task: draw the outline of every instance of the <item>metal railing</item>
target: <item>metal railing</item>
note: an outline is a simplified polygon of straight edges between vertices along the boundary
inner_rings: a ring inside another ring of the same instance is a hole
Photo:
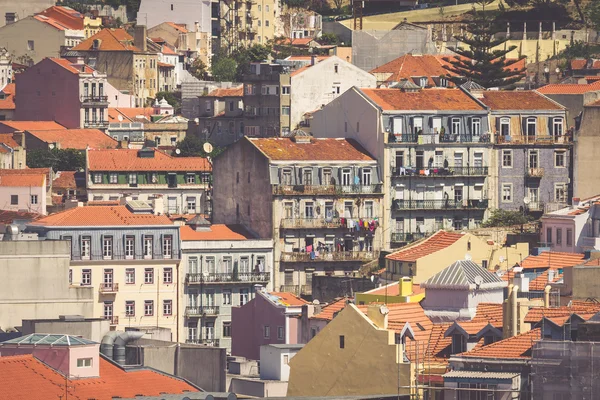
[[[314,253],[298,252],[282,252],[280,262],[326,262],[349,261],[369,261],[378,258],[379,254],[377,251],[338,251],[334,252],[321,252],[317,257]]]
[[[108,96],[104,95],[98,95],[92,94],[94,95],[85,95],[81,96],[81,101],[84,102],[96,102],[107,103],[108,101]]]
[[[383,184],[375,184],[371,185],[273,185],[273,195],[300,195],[304,194],[309,195],[332,195],[355,194],[382,194]]]
[[[539,167],[537,168],[528,168],[526,173],[527,177],[532,178],[542,178],[544,174],[544,168]]]
[[[544,211],[545,204],[542,202],[531,202],[525,206],[530,211]]]
[[[340,218],[333,218],[329,219],[321,218],[285,218],[281,220],[280,227],[286,229],[295,229],[310,228],[339,228],[344,226],[341,223]]]
[[[109,321],[109,325],[114,326],[114,325],[118,325],[119,321],[119,317],[117,316],[104,316],[104,319]]]
[[[425,238],[427,235],[424,233],[409,233],[399,232],[395,232],[391,234],[391,242],[396,243],[402,243],[406,242],[407,243]]]
[[[186,282],[191,284],[200,283],[204,283],[208,284],[215,283],[235,283],[268,282],[270,279],[270,272],[240,272],[236,273],[186,273]]]
[[[101,127],[107,127],[109,123],[107,122],[109,121],[84,121],[84,125],[86,128]]]
[[[186,339],[186,343],[189,344],[193,344],[204,345],[210,347],[219,347],[220,342],[219,339]]]
[[[185,310],[185,315],[188,317],[215,316],[219,315],[219,306],[187,306]]]
[[[552,136],[552,135],[541,136],[535,135],[502,135],[496,134],[496,144],[523,144],[527,143],[536,144],[565,144],[573,142],[571,136],[563,135]]]
[[[118,283],[102,283],[99,288],[99,292],[103,294],[116,293],[118,292],[119,288]]]
[[[86,256],[77,251],[73,251],[71,256],[71,260],[76,261],[99,261],[122,260],[150,260],[154,259],[159,260],[177,260],[181,258],[180,251],[172,251],[171,255],[160,253],[154,253],[151,255],[145,255],[141,253],[136,253],[135,255],[131,256],[120,253],[114,253],[109,256],[104,256],[103,254],[93,253]]]
[[[397,199],[392,201],[392,208],[395,210],[405,210],[414,209],[431,210],[454,209],[486,209],[488,206],[488,199],[476,200],[455,200],[451,199],[443,200],[399,200]]]
[[[390,143],[410,143],[429,144],[452,143],[490,143],[490,135],[488,134],[477,135],[469,134],[451,134],[445,133],[445,134],[434,132],[422,132],[424,133],[390,134]]]
[[[297,296],[301,295],[300,294],[300,286],[298,285],[281,285],[279,291],[282,292],[287,293],[291,293]]]
[[[423,168],[401,167],[392,167],[392,176],[397,177],[404,177],[417,176],[425,178],[432,177],[451,177],[474,176],[488,176],[488,166],[477,167],[473,166],[463,167],[437,167],[432,167]]]

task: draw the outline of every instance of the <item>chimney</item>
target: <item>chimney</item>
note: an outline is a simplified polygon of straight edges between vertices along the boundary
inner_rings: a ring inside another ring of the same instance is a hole
[[[85,65],[84,58],[85,57],[77,56],[75,62],[76,65]]]
[[[25,136],[23,131],[17,131],[13,133],[13,140],[15,140],[21,147],[25,147]]]
[[[147,33],[146,26],[144,25],[137,25],[135,26],[134,37],[134,45],[142,51],[145,52],[147,51]]]
[[[372,304],[368,306],[367,313],[367,317],[379,328],[384,329],[388,329],[388,317],[389,311],[386,305]]]
[[[314,66],[316,64],[317,56],[315,55],[311,55],[311,64],[309,65]]]
[[[198,21],[195,21],[194,25],[195,29],[195,32],[200,32],[200,25]]]
[[[412,295],[413,294],[412,289],[413,284],[412,279],[411,277],[401,277],[399,281],[399,296],[404,297],[408,297]]]
[[[529,278],[527,277],[522,273],[519,273],[515,275],[513,279],[513,283],[515,286],[520,288],[521,292],[529,292]]]
[[[554,281],[555,273],[555,272],[552,268],[548,269],[548,283],[552,283]]]

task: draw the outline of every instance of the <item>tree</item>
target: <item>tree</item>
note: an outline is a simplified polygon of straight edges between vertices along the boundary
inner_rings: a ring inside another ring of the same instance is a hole
[[[243,47],[239,48],[232,53],[231,56],[236,63],[236,79],[240,82],[242,79],[244,74],[248,73],[250,64],[254,62],[262,62],[268,60],[271,54],[272,48],[270,45],[255,44],[249,47]]]
[[[211,71],[214,80],[221,82],[230,82],[235,80],[236,78],[238,64],[236,62],[233,58],[220,56],[214,56],[213,59]]]
[[[319,39],[318,38],[318,42],[322,45],[335,45],[339,43],[340,42],[339,38],[336,34],[332,33],[323,33]]]
[[[182,141],[178,142],[176,148],[180,150],[180,153],[175,155],[182,157],[205,157],[209,156],[213,159],[224,151],[225,148],[213,145],[213,151],[207,154],[204,150],[204,145],[206,142],[202,140],[198,137],[194,135],[187,135]]]
[[[596,1],[592,1],[588,3],[588,4],[585,10],[585,14],[587,18],[587,21],[591,27],[597,30],[600,30],[600,2]]]
[[[80,171],[85,169],[85,152],[74,149],[33,149],[27,151],[26,159],[26,163],[29,168],[46,168],[50,167],[55,171]]]
[[[207,66],[206,65],[200,58],[196,58],[191,64],[188,69],[188,73],[189,72],[196,78],[200,80],[205,80],[207,70]]]
[[[508,227],[518,225],[523,225],[533,220],[530,216],[526,215],[519,211],[512,211],[500,209],[493,209],[490,216],[482,225],[482,227]]]
[[[523,58],[506,60],[506,55],[517,47],[512,45],[504,49],[498,47],[508,40],[507,36],[495,38],[494,34],[500,31],[485,13],[485,5],[489,4],[492,0],[483,0],[477,3],[482,5],[483,10],[479,12],[473,10],[476,19],[465,27],[468,34],[456,36],[457,40],[466,44],[467,48],[455,48],[451,50],[457,54],[453,58],[445,57],[444,60],[450,64],[443,67],[454,74],[446,78],[459,85],[470,80],[486,88],[509,86],[521,80],[525,75],[526,68],[516,69],[512,66]]]
[[[558,55],[559,58],[563,58],[570,61],[576,58],[583,58],[587,59],[591,57],[591,51],[590,47],[586,42],[582,41],[575,41],[567,45],[564,50],[561,51]]]

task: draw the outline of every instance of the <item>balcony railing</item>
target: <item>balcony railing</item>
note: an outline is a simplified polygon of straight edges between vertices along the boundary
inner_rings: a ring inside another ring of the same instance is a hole
[[[544,211],[545,204],[543,202],[539,202],[535,201],[537,202],[531,202],[525,206],[530,211]]]
[[[350,261],[370,261],[379,257],[379,253],[375,251],[341,251],[337,252],[321,252],[317,257],[314,253],[298,252],[285,252],[281,253],[281,262],[327,262]]]
[[[119,288],[118,283],[102,283],[99,288],[99,292],[102,294],[113,294],[118,292]]]
[[[329,219],[321,218],[286,218],[281,220],[281,228],[288,229],[301,229],[308,228],[312,229],[317,228],[339,228],[344,226],[341,223],[340,218],[333,218]]]
[[[187,306],[185,310],[185,315],[188,317],[214,316],[219,315],[219,306]]]
[[[426,132],[422,133],[394,134],[389,135],[390,143],[410,143],[429,144],[452,143],[490,143],[490,135],[488,134],[477,135],[469,134],[443,134],[435,132]]]
[[[273,195],[333,195],[356,194],[382,194],[382,184],[375,184],[371,185],[273,185]]]
[[[188,344],[192,344],[203,345],[210,347],[219,347],[219,343],[220,345],[219,339],[186,339],[186,343]]]
[[[280,292],[284,292],[291,293],[297,296],[311,296],[312,294],[312,286],[310,285],[281,285],[280,288]]]
[[[396,232],[391,234],[391,242],[396,243],[408,243],[425,238],[427,235],[424,233],[410,233]]]
[[[84,95],[82,96],[81,97],[81,101],[84,103],[108,103],[108,96],[104,95]]]
[[[84,121],[84,126],[87,128],[104,127],[108,127],[109,124],[108,121]]]
[[[73,251],[71,257],[72,261],[100,261],[123,260],[150,260],[154,259],[159,260],[179,260],[181,256],[179,251],[174,251],[170,254],[156,253],[151,254],[153,255],[145,255],[141,253],[137,253],[131,256],[123,254],[114,254],[114,253],[110,256],[104,256],[103,254],[93,253],[89,255],[83,255],[78,251]]]
[[[424,210],[463,209],[478,209],[485,210],[488,206],[488,199],[476,200],[458,200],[448,199],[446,200],[393,200],[392,204],[393,210],[404,210],[417,209]]]
[[[548,135],[544,136],[536,135],[496,135],[496,143],[499,144],[565,144],[573,142],[571,136],[565,136],[567,135],[559,136],[561,135],[554,136]]]
[[[392,176],[399,177],[408,177],[417,176],[425,178],[432,177],[452,177],[475,176],[488,176],[488,167],[470,167],[433,167],[423,168],[401,167],[392,167]]]
[[[241,283],[264,282],[268,282],[270,279],[270,272],[239,272],[235,274],[233,273],[190,273],[186,274],[186,282],[190,284],[203,283],[208,284],[231,283]]]
[[[540,167],[536,168],[528,168],[527,171],[527,177],[532,178],[542,178],[544,174],[544,168],[538,168]]]
[[[110,326],[115,326],[119,324],[119,317],[117,316],[105,316],[104,319],[109,321]]]

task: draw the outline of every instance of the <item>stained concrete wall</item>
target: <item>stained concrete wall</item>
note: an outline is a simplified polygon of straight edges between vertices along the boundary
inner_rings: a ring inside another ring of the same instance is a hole
[[[587,198],[598,194],[600,181],[597,171],[597,159],[600,152],[600,131],[598,128],[600,121],[600,107],[585,107],[584,109],[581,126],[575,137],[573,171],[574,180],[573,193],[574,197]]]
[[[347,296],[352,298],[355,293],[364,292],[375,288],[377,286],[367,278],[358,278],[342,276],[322,276],[314,275],[312,279],[312,293],[313,299],[317,299],[321,302],[331,303],[335,298]]]
[[[55,319],[53,320],[23,320],[22,325],[22,331],[23,335],[35,333],[62,334],[66,334],[74,336],[79,336],[100,343],[103,337],[110,329],[110,324],[109,320],[97,318],[99,319],[91,319],[80,321],[68,321]]]

